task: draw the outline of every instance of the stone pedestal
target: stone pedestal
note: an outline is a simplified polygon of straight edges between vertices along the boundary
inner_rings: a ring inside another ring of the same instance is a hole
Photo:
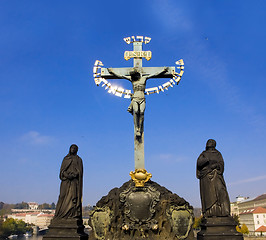
[[[212,217],[208,218],[204,218],[201,225],[201,230],[197,235],[197,240],[243,240],[243,235],[240,233],[236,231],[236,224],[232,217]]]
[[[145,183],[144,187],[136,187],[134,182],[130,180],[121,187],[112,189],[107,196],[104,196],[97,204],[91,212],[90,224],[92,231],[89,236],[90,240],[106,239],[113,240],[163,240],[177,240],[181,239],[194,240],[192,228],[194,218],[193,215],[193,208],[182,198],[156,183],[150,180]]]
[[[82,224],[82,220],[76,219],[53,219],[50,224],[48,233],[42,238],[45,240],[67,240],[65,239],[74,240],[88,240],[88,235],[84,233],[84,225]]]

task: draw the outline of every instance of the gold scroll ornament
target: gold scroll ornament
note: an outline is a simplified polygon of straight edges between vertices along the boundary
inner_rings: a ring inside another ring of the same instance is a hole
[[[152,52],[150,51],[125,51],[124,54],[124,58],[125,60],[129,60],[131,58],[146,58],[147,62],[148,61],[150,60],[152,56]]]

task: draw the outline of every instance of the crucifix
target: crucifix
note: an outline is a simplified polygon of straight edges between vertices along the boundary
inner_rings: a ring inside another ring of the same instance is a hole
[[[149,61],[151,58],[151,51],[142,51],[143,43],[148,44],[152,38],[140,36],[123,38],[127,44],[133,43],[133,51],[125,51],[124,56],[125,60],[134,59],[134,66],[130,68],[103,68],[102,61],[96,60],[93,71],[94,73],[94,79],[97,86],[103,83],[102,86],[109,90],[107,91],[121,97],[124,95],[124,98],[131,98],[131,102],[128,108],[128,112],[132,114],[134,119],[134,149],[135,171],[130,173],[132,178],[138,187],[144,186],[144,182],[148,181],[152,175],[145,170],[144,151],[144,114],[146,106],[145,95],[162,92],[173,86],[178,84],[183,74],[184,64],[182,59],[176,62],[180,71],[178,74],[175,70],[176,66],[166,67],[142,67],[142,59],[145,58]],[[126,90],[119,87],[114,87],[105,79],[126,79],[132,83],[133,93],[129,90]],[[171,78],[169,81],[157,87],[150,88],[146,88],[146,84],[147,80],[152,78]]]

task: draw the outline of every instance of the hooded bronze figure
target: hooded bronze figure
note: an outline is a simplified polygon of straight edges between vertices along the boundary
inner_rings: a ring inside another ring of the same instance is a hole
[[[69,152],[64,158],[61,167],[59,176],[61,180],[60,193],[57,205],[56,207],[55,218],[75,218],[82,219],[82,205],[81,201],[82,197],[83,172],[83,166],[82,159],[77,155],[78,149],[77,145],[74,144],[70,146]]]
[[[215,217],[230,216],[230,202],[223,175],[224,169],[224,161],[222,156],[220,152],[216,148],[216,141],[212,139],[208,139],[206,146],[206,150],[201,153],[197,160],[197,177],[200,181],[200,191],[202,206],[202,210],[204,217]]]

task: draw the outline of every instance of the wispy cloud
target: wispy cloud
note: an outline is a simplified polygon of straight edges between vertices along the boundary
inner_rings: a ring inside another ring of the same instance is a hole
[[[260,129],[260,131],[265,128],[265,117],[261,115],[257,106],[250,104],[242,93],[242,89],[238,86],[236,81],[230,78],[228,71],[227,63],[223,62],[221,58],[213,51],[210,50],[206,42],[202,41],[198,39],[188,41],[188,46],[189,52],[187,61],[194,67],[194,71],[196,71],[202,76],[201,78],[216,94],[220,101],[224,103],[231,111],[236,113],[243,117],[246,121],[256,129]]]
[[[152,7],[153,11],[156,15],[160,23],[163,25],[164,29],[170,30],[172,31],[176,29],[181,30],[190,30],[192,27],[192,22],[191,22],[189,17],[186,16],[188,16],[188,12],[177,3],[177,1],[171,0],[155,0],[153,1],[152,2]]]
[[[260,181],[266,179],[266,175],[262,175],[264,176],[259,176],[252,178],[245,179],[230,183],[228,183],[228,186],[237,185],[243,184],[246,183],[255,182]]]
[[[22,136],[21,136],[20,140],[24,142],[24,143],[28,143],[34,145],[45,145],[49,143],[54,140],[54,138],[50,136],[41,135],[39,132],[35,131],[30,131]]]
[[[230,79],[230,76],[228,72],[228,67],[219,56],[217,56],[215,51],[211,51],[206,40],[202,37],[203,33],[199,29],[195,27],[194,21],[190,13],[190,9],[178,4],[178,2],[174,0],[154,0],[152,3],[152,10],[159,24],[161,24],[166,31],[173,32],[171,38],[175,38],[176,32],[172,30],[177,28],[179,33],[177,37],[180,35],[180,31],[186,32],[184,33],[191,37],[187,40],[187,44],[183,47],[187,49],[188,55],[186,61],[203,77],[200,79],[204,79],[205,83],[209,85],[211,89],[217,93],[217,97],[232,111],[240,115],[242,115],[245,120],[256,129],[260,130],[265,129],[265,118],[257,107],[249,103],[243,95],[240,87]]]

